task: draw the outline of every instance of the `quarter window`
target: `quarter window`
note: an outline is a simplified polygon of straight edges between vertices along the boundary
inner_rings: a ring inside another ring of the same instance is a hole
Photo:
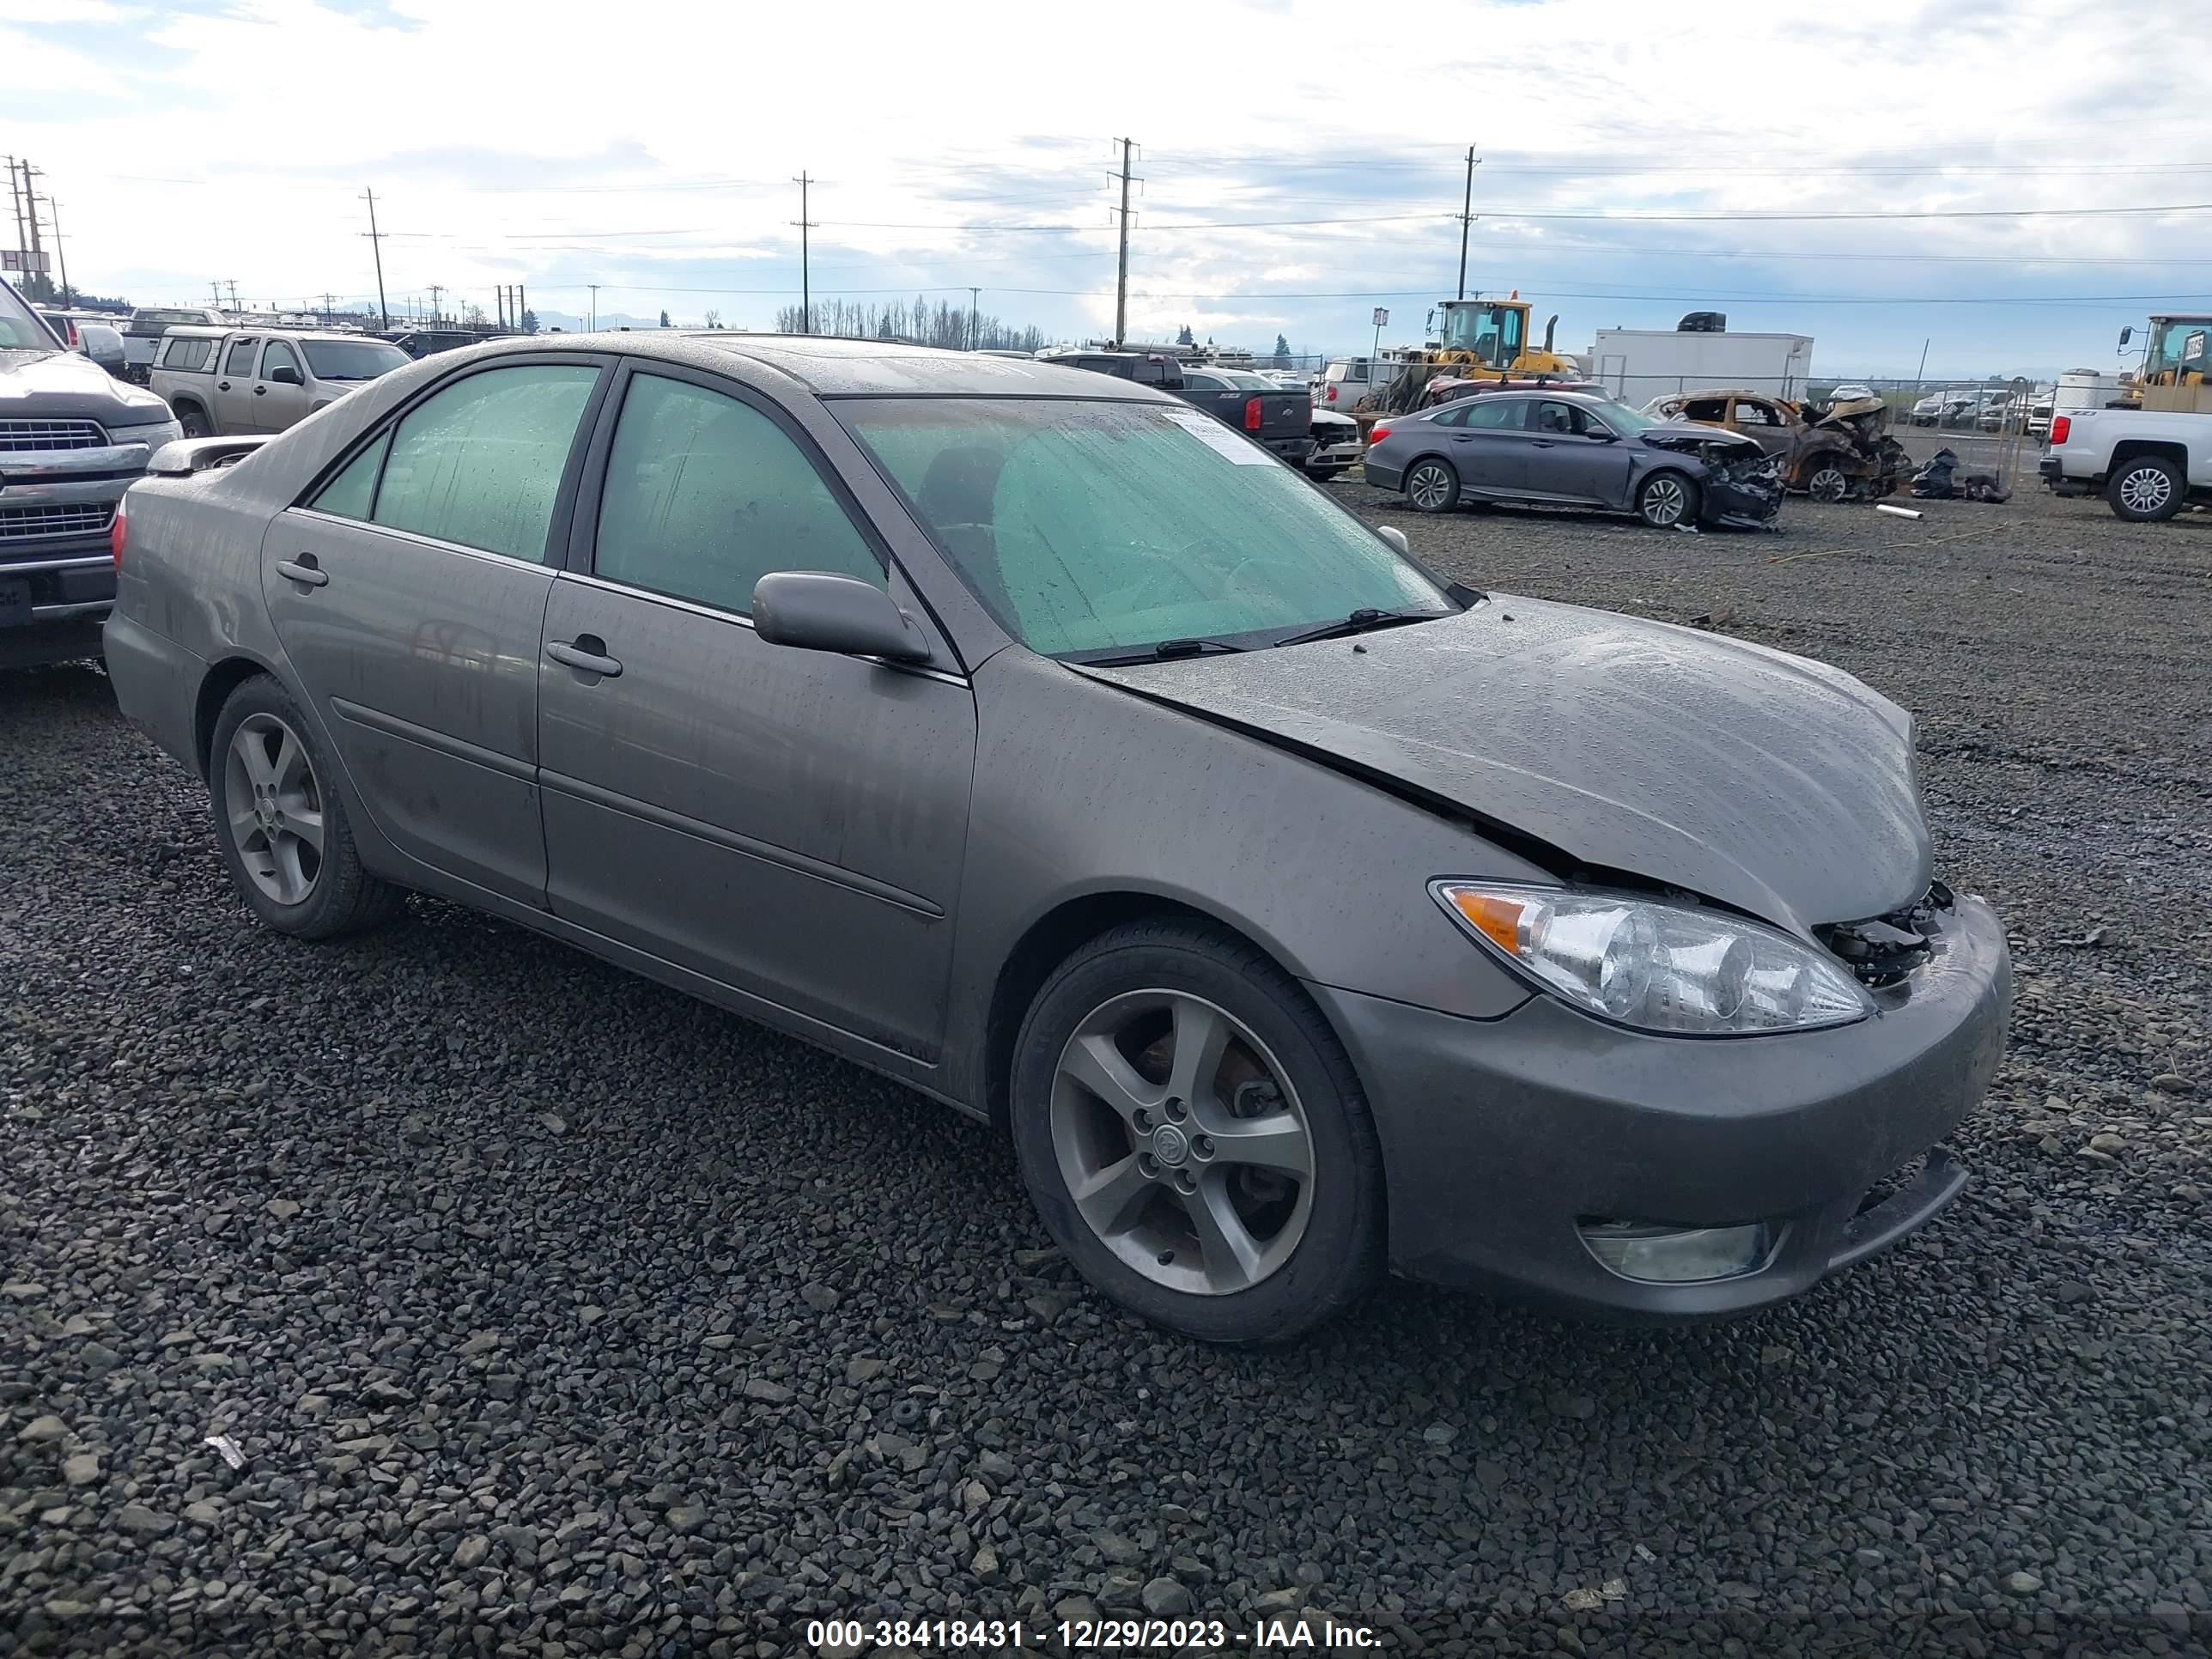
[[[258,342],[253,339],[242,339],[231,343],[225,356],[223,372],[227,375],[240,378],[251,377],[255,353]]]
[[[317,510],[350,520],[368,521],[374,503],[378,475],[392,439],[388,430],[345,466],[308,504]]]
[[[203,337],[171,338],[166,343],[162,365],[165,368],[191,372],[206,371],[210,366],[216,349],[216,341]]]
[[[767,416],[734,398],[657,375],[639,374],[630,383],[616,430],[599,515],[594,571],[604,578],[741,614],[750,612],[754,586],[763,574],[782,570],[823,571],[884,583],[883,566],[799,445]]]
[[[599,375],[597,368],[581,365],[526,365],[473,374],[438,392],[403,418],[394,433],[372,513],[374,523],[531,562],[544,562],[554,505],[581,416]]]

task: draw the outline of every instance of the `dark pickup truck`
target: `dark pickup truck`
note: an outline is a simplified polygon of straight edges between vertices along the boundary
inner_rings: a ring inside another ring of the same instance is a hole
[[[1087,369],[1165,390],[1237,430],[1293,465],[1302,465],[1313,447],[1310,396],[1306,392],[1285,390],[1249,372],[1200,364],[1187,364],[1165,353],[1076,349],[1045,354],[1043,359],[1064,366]]]

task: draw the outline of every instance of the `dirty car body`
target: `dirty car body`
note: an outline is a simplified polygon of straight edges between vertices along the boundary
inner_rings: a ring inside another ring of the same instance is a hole
[[[1745,642],[1445,582],[1269,457],[1165,395],[1055,366],[867,343],[672,334],[491,345],[399,369],[276,438],[176,444],[132,494],[107,656],[123,711],[208,783],[220,849],[243,902],[268,926],[319,936],[374,919],[398,889],[435,894],[502,916],[821,1045],[1009,1130],[1039,1215],[1085,1276],[1144,1317],[1213,1340],[1279,1339],[1346,1307],[1382,1267],[1605,1316],[1668,1320],[1736,1313],[1793,1295],[1926,1223],[1964,1180],[1935,1146],[1982,1094],[1998,1057],[2010,982],[2002,929],[1987,907],[1935,879],[1905,712],[1839,671]]]
[[[1906,459],[1903,446],[1887,434],[1890,411],[1885,401],[1877,396],[1840,399],[1810,418],[1802,404],[1747,390],[1725,388],[1668,394],[1644,405],[1644,414],[1664,420],[1711,425],[1747,435],[1779,460],[1785,488],[1825,501],[1876,500],[1896,492]]]
[[[1402,491],[1419,510],[1440,512],[1468,501],[1504,501],[1635,512],[1661,528],[1698,524],[1759,527],[1773,522],[1784,495],[1773,460],[1751,439],[1694,423],[1656,421],[1600,395],[1540,389],[1483,393],[1381,422],[1370,432],[1364,477],[1376,487]],[[1657,501],[1672,511],[1654,512]]]

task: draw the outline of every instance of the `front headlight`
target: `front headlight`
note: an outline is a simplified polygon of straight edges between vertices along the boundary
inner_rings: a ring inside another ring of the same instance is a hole
[[[1678,1034],[1739,1035],[1817,1028],[1855,1021],[1872,1012],[1872,1002],[1844,969],[1817,950],[1779,931],[1729,915],[1618,893],[1441,880],[1430,884],[1434,897],[1471,935],[1570,1004],[1605,1018],[1643,1030]]]

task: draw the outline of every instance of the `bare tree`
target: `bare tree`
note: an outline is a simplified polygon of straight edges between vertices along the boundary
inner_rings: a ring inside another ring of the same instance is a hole
[[[720,313],[716,309],[708,309],[704,313],[705,326],[710,331],[720,328]]]

